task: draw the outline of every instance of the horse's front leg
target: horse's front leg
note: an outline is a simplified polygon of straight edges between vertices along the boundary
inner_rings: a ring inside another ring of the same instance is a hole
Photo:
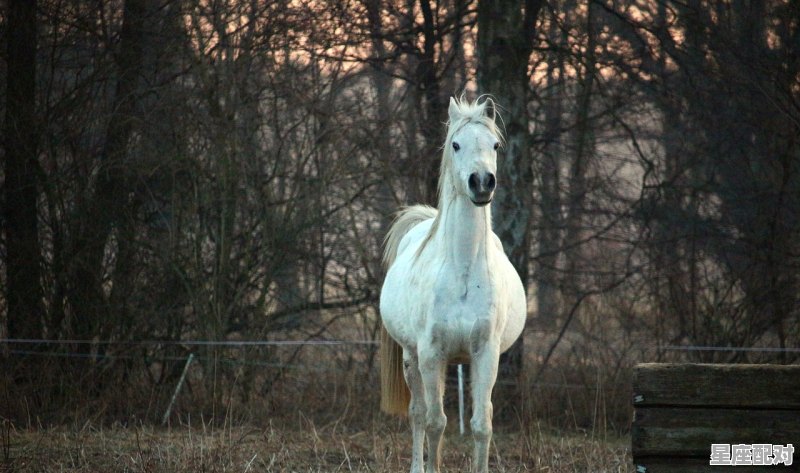
[[[474,441],[473,466],[473,471],[477,473],[488,473],[488,463],[489,449],[492,433],[492,423],[493,407],[491,399],[492,391],[497,377],[499,357],[499,345],[492,342],[485,340],[473,340],[471,371],[471,383],[473,414],[470,423]]]
[[[428,349],[420,350],[419,357],[419,366],[422,382],[426,410],[425,421],[425,431],[428,442],[428,448],[427,473],[439,473],[440,469],[441,448],[443,435],[447,421],[443,407],[444,377],[446,364],[438,350],[428,347]]]
[[[411,393],[411,397],[409,407],[409,418],[412,430],[412,452],[411,473],[424,473],[423,466],[423,453],[425,434],[426,410],[422,380],[419,368],[419,363],[416,354],[404,350],[403,364],[405,379]]]

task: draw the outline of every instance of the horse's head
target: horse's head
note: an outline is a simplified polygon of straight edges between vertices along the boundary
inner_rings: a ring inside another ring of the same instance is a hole
[[[445,165],[442,170],[442,174],[448,173],[456,193],[465,195],[477,206],[485,206],[492,201],[497,183],[495,175],[497,164],[497,150],[500,145],[501,136],[495,122],[495,106],[490,97],[481,102],[476,101],[472,103],[451,98],[449,108],[449,123],[445,153]]]

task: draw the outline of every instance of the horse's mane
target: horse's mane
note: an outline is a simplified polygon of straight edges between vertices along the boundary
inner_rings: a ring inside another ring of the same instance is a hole
[[[453,159],[453,148],[449,145],[453,140],[455,134],[467,124],[474,123],[486,126],[491,133],[497,137],[499,141],[503,142],[503,135],[495,120],[496,106],[490,96],[483,95],[471,102],[462,97],[452,99],[456,106],[457,112],[455,117],[451,116],[448,121],[446,139],[444,143],[439,174],[438,189],[438,212],[428,233],[416,252],[418,257],[435,234],[442,218],[441,210],[445,204],[444,200],[448,194],[446,187],[449,182],[451,164]],[[487,106],[493,107],[487,115]]]

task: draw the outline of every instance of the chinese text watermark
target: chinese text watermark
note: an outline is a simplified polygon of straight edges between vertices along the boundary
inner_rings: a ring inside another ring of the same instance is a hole
[[[711,444],[710,457],[709,465],[735,466],[740,465],[781,465],[790,466],[793,462],[793,458],[794,448],[793,444],[780,445],[770,444]]]

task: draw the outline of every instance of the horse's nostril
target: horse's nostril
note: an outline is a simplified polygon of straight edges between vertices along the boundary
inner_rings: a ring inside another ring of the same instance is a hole
[[[468,181],[468,185],[470,189],[470,190],[474,191],[478,190],[479,186],[479,178],[477,173],[473,173],[469,176]]]
[[[488,173],[485,179],[485,186],[487,191],[492,191],[495,189],[496,185],[496,179],[494,174],[492,173]]]

